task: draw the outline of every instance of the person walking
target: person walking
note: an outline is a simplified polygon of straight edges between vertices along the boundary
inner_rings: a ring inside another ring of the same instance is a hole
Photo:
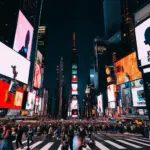
[[[12,138],[11,129],[9,126],[5,125],[3,127],[2,140],[3,138],[1,146],[1,150],[14,150],[12,142]]]
[[[19,143],[22,149],[23,149],[22,139],[23,133],[23,129],[19,123],[16,133],[17,133],[16,140],[16,147],[18,150],[19,147]]]

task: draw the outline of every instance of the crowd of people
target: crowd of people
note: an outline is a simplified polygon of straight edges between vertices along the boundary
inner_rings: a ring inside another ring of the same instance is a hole
[[[92,142],[94,145],[94,142],[93,133],[97,134],[99,132],[105,132],[118,133],[118,132],[123,134],[128,132],[134,134],[142,134],[144,137],[149,138],[149,127],[145,124],[140,125],[136,124],[127,124],[117,123],[113,124],[106,122],[107,123],[93,122],[85,122],[79,121],[81,122],[64,122],[66,123],[60,122],[50,122],[27,123],[9,123],[0,126],[1,140],[1,150],[14,150],[12,141],[15,141],[16,145],[15,147],[18,148],[23,148],[22,139],[24,135],[26,139],[27,137],[27,144],[28,148],[31,145],[29,144],[34,142],[33,137],[36,133],[37,136],[42,136],[42,140],[46,140],[51,141],[56,140],[60,140],[62,144],[62,150],[68,150],[69,147],[72,150],[80,150],[85,146],[87,142]]]

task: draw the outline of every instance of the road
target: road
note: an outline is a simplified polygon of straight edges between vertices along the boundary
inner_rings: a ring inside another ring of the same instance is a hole
[[[100,133],[96,134],[93,134],[94,140],[95,140],[95,144],[91,143],[86,144],[86,148],[83,148],[83,150],[120,150],[126,149],[127,150],[137,150],[135,149],[144,150],[149,150],[150,148],[150,140],[142,137],[143,136],[129,135],[120,134],[106,133]],[[60,140],[56,140],[50,141],[49,140],[43,141],[44,138],[41,136],[36,136],[32,139],[34,139],[34,143],[30,145],[30,149],[33,150],[61,150],[61,142]],[[19,150],[25,150],[27,149],[26,144],[27,146],[27,142],[24,138],[23,140],[24,148],[22,149],[16,149]],[[15,146],[15,141],[13,141],[13,142]]]

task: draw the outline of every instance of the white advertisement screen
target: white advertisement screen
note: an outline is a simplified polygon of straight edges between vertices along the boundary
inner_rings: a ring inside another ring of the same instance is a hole
[[[72,84],[72,95],[77,95],[78,93],[78,84]]]
[[[116,107],[116,102],[109,102],[108,104],[108,108],[113,109],[117,108]]]
[[[108,102],[111,102],[116,100],[115,97],[115,89],[116,89],[114,84],[107,86],[107,90]]]
[[[133,104],[134,107],[145,107],[146,105],[144,93],[144,88],[142,87],[138,87],[136,88],[132,88],[132,92]]]
[[[26,106],[26,109],[29,110],[33,110],[34,108],[34,104],[36,96],[34,93],[29,92],[28,95]]]
[[[29,60],[30,60],[31,51],[32,47],[33,32],[33,28],[29,22],[20,10],[19,12],[18,21],[16,31],[14,43],[13,49],[19,53],[21,55]]]
[[[78,108],[78,104],[77,100],[72,100],[71,107],[71,111],[73,109],[77,109]]]
[[[103,113],[103,104],[102,95],[99,95],[97,98],[97,112],[99,113]]]
[[[148,19],[139,25],[135,28],[136,39],[137,45],[138,57],[141,61],[141,59],[146,59],[148,57],[148,53],[150,53],[150,18]]]
[[[17,80],[26,84],[28,84],[29,71],[30,67],[30,61],[29,61],[17,53],[13,50],[2,43],[0,41],[0,74],[1,74],[8,77],[13,78],[14,78],[14,74],[16,74],[16,80]]]

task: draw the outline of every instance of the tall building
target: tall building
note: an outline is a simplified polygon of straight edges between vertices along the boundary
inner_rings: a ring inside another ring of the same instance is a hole
[[[71,89],[70,102],[68,108],[69,106],[68,111],[70,113],[68,113],[70,117],[78,117],[79,110],[78,99],[78,52],[76,48],[76,35],[74,31],[73,36],[73,40],[72,55],[72,63],[71,61],[72,65],[71,80]]]
[[[57,70],[56,75],[56,88],[55,93],[56,99],[55,104],[56,102],[55,109],[55,115],[61,117],[62,117],[62,106],[63,100],[62,96],[63,97],[62,95],[64,83],[64,67],[63,58],[62,56],[60,62],[58,67],[57,65],[56,72]]]

